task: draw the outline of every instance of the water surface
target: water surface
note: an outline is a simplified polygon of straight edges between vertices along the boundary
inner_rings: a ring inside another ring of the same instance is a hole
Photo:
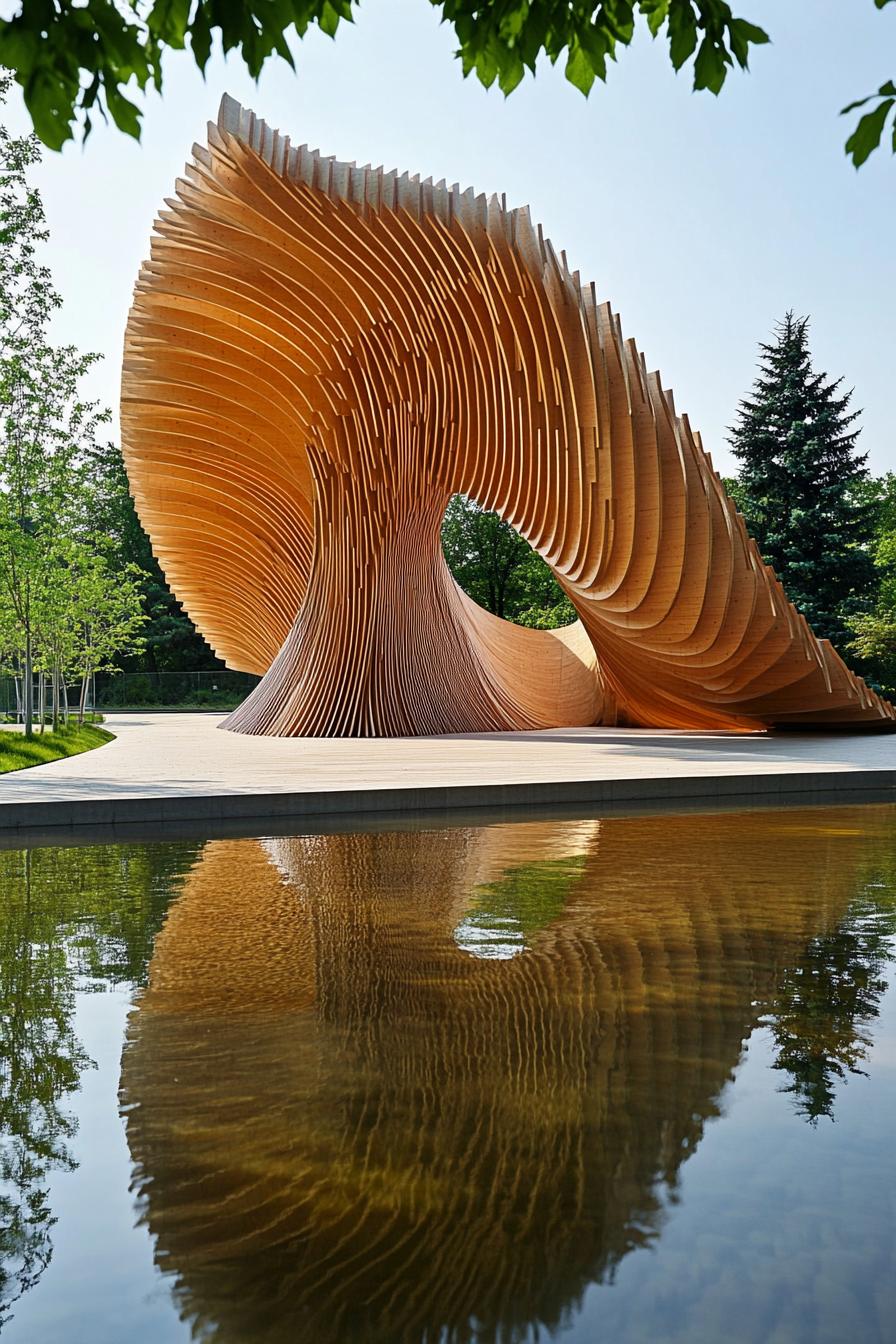
[[[0,1127],[0,1314],[3,1344],[216,1341],[220,1344],[515,1344],[533,1340],[762,1344],[891,1344],[896,1338],[896,808],[874,806],[417,829],[357,834],[0,852]]]

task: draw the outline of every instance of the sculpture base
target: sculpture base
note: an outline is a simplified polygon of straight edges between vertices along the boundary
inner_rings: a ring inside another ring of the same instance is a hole
[[[231,731],[255,734],[321,737],[395,737],[524,730],[615,722],[615,703],[603,687],[592,645],[580,623],[555,631],[530,630],[499,619],[479,607],[455,583],[442,556],[439,532],[448,497],[434,489],[396,515],[395,498],[365,499],[362,511],[353,490],[334,492],[332,476],[320,487],[316,512],[316,549],[308,591],[294,626],[259,686],[221,725]]]

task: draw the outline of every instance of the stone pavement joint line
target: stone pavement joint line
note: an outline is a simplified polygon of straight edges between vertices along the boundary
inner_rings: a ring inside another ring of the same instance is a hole
[[[781,735],[587,728],[397,739],[306,739],[241,736],[219,730],[221,715],[136,713],[108,716],[106,724],[117,740],[91,752],[0,777],[0,829],[255,817],[317,817],[327,815],[568,804],[663,803],[717,798],[733,802],[769,803],[794,795],[868,794],[896,790],[896,739],[887,735]]]

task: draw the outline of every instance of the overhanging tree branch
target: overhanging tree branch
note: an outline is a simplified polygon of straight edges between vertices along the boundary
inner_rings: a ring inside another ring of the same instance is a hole
[[[96,0],[19,0],[18,12],[0,22],[0,64],[11,70],[22,91],[37,134],[51,148],[60,149],[79,125],[85,138],[97,113],[130,136],[139,137],[142,111],[129,95],[148,88],[163,90],[162,57],[169,50],[189,50],[196,65],[204,72],[215,44],[224,52],[237,51],[254,78],[272,55],[294,64],[289,43],[315,26],[333,38],[341,22],[352,22],[358,0]],[[553,63],[563,60],[566,78],[587,96],[596,81],[606,81],[610,62],[643,30],[665,44],[676,72],[690,64],[694,89],[719,94],[731,69],[747,69],[752,48],[771,40],[763,28],[734,12],[727,0],[497,0],[430,0],[454,29],[464,76],[472,74],[487,88],[496,83],[505,94],[512,92],[543,55]],[[857,167],[880,142],[889,113],[887,83],[871,99],[885,100],[861,118],[846,146]],[[873,0],[879,10],[895,0]]]

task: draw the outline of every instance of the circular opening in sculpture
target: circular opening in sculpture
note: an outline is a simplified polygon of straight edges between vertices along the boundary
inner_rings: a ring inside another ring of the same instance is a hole
[[[549,567],[520,534],[496,513],[485,510],[475,499],[456,493],[448,503],[441,529],[442,548],[448,566],[457,583],[480,607],[516,625],[545,630],[568,626],[577,620],[575,609],[557,583]]]

